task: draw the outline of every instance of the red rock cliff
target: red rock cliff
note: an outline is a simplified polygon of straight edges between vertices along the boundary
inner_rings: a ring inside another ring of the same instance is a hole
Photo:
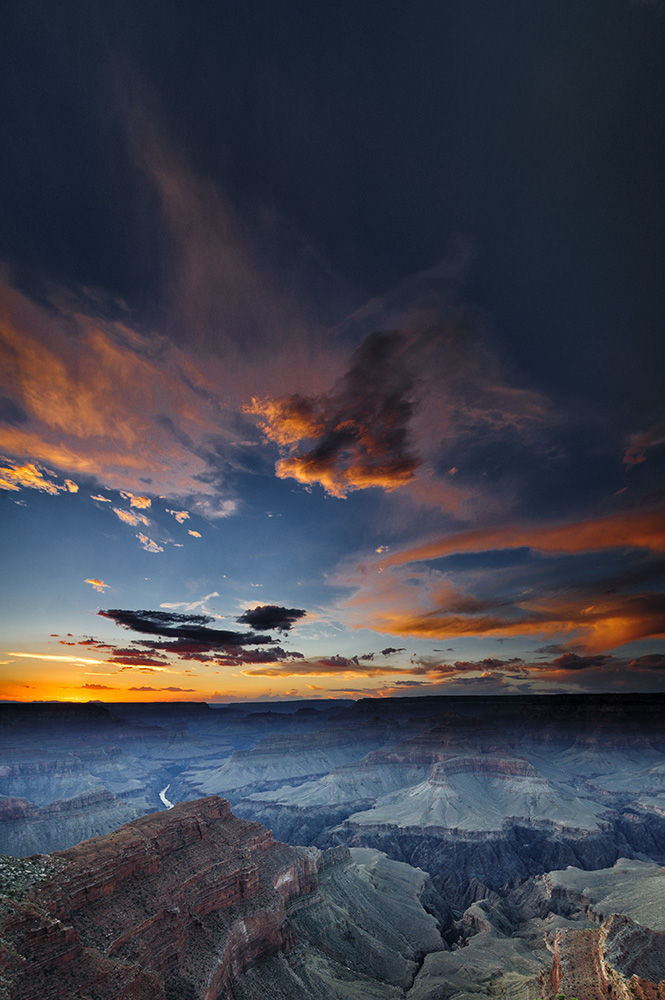
[[[98,837],[61,852],[22,860],[5,858],[0,869],[4,893],[0,902],[0,985],[13,1000],[73,1000],[94,995],[95,1000],[159,1000],[178,995],[213,1000],[225,996],[232,979],[262,957],[290,948],[293,937],[287,916],[290,900],[303,900],[316,889],[320,854],[314,848],[292,848],[274,841],[271,833],[258,824],[234,817],[226,800],[213,797],[177,805],[167,812],[143,817],[104,837]]]

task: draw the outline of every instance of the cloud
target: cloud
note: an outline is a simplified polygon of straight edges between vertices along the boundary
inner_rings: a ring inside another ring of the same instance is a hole
[[[145,551],[156,554],[164,551],[163,547],[143,533],[139,533],[136,535]]]
[[[214,620],[212,616],[160,611],[110,609],[97,612],[101,616],[107,618],[124,628],[144,634],[162,636],[191,644],[196,651],[213,650],[265,644],[271,642],[270,636],[262,635],[253,632],[243,633],[206,627],[207,623]],[[177,644],[168,644],[160,648],[178,650]]]
[[[213,500],[202,500],[196,502],[197,512],[200,516],[212,521],[229,517],[236,513],[238,506],[238,501],[231,499],[225,499],[217,498]]]
[[[306,611],[302,609],[289,608],[273,605],[261,605],[247,610],[235,620],[239,623],[246,624],[254,628],[287,632],[291,630],[293,624],[307,615]]]
[[[212,598],[216,598],[220,596],[218,592],[214,591],[206,595],[201,600],[190,602],[175,602],[171,603],[165,602],[160,604],[160,608],[175,610],[180,607],[185,612],[193,612],[199,610],[203,614],[209,616],[209,620],[218,619],[225,617],[216,613],[207,608],[207,604]]]
[[[370,629],[388,635],[434,640],[483,635],[509,636],[539,636],[552,644],[575,641],[585,654],[600,653],[634,640],[665,634],[665,599],[662,595],[636,591],[637,585],[658,575],[653,564],[661,561],[650,552],[662,546],[665,528],[657,514],[645,510],[578,524],[531,529],[493,529],[459,533],[355,566],[349,573],[340,572],[333,582],[353,589],[350,597],[338,605],[337,614],[350,626]],[[449,565],[429,565],[431,561],[459,551],[480,551],[487,545],[483,560],[470,560],[465,571],[458,560],[455,578],[469,584],[466,592],[452,584]],[[505,551],[513,542],[524,548],[523,556],[506,571],[504,558],[490,557],[488,553],[502,542]],[[617,556],[605,550],[613,546],[623,550],[625,570],[616,574]],[[534,558],[525,546],[530,542],[546,550],[546,556]],[[581,546],[598,546],[599,555],[590,560]],[[586,558],[560,550],[565,547],[582,550]]]
[[[8,465],[0,467],[0,489],[16,492],[23,488],[30,488],[52,495],[56,495],[60,492],[78,492],[78,486],[70,480],[65,480],[64,485],[59,485],[50,478],[44,476],[55,477],[56,473],[44,467],[31,462],[21,464],[12,458],[2,458]]]
[[[120,491],[122,497],[130,501],[130,506],[134,508],[149,508],[151,505],[151,499],[144,496],[137,496],[130,492]]]
[[[80,689],[84,690],[86,689],[90,690],[105,691],[116,690],[118,689],[110,686],[97,683],[86,683],[82,685],[81,684]]]
[[[354,677],[375,677],[396,674],[406,676],[414,672],[409,668],[361,663],[359,657],[346,657],[338,655],[327,657],[303,658],[274,666],[270,666],[240,671],[247,676],[285,677],[308,676],[342,676],[347,678]]]
[[[665,670],[665,654],[647,654],[629,660],[627,667],[632,670]]]
[[[380,651],[382,656],[388,656],[405,651],[405,648],[386,647]]]
[[[187,693],[192,693],[196,691],[196,689],[187,689],[173,686],[157,688],[148,686],[141,686],[139,687],[130,687],[126,689],[131,692],[164,692]]]
[[[82,297],[76,304],[61,290],[53,289],[50,301],[42,306],[0,281],[0,389],[25,415],[25,421],[0,424],[0,450],[15,461],[14,469],[3,473],[11,490],[25,486],[52,492],[64,488],[38,473],[42,468],[64,470],[72,483],[77,474],[96,477],[105,487],[145,498],[146,483],[155,494],[177,497],[188,495],[220,503],[217,460],[212,443],[221,444],[224,432],[216,394],[202,391],[209,381],[206,374],[164,337],[141,333],[124,323],[101,318]]]
[[[91,500],[107,503],[113,503],[110,499],[105,497],[100,494],[101,495],[95,495],[91,496]]]
[[[201,538],[202,537],[201,533],[195,530],[188,529],[188,534],[192,536],[197,538]]]
[[[633,434],[629,439],[629,443],[623,458],[623,463],[627,465],[633,465],[643,463],[646,457],[645,452],[650,448],[665,444],[665,423],[659,423],[644,432]]]
[[[168,513],[174,516],[177,522],[181,524],[187,519],[189,519],[190,515],[188,511],[184,510],[177,511],[175,510],[167,510],[167,514]]]
[[[116,507],[111,508],[119,519],[131,526],[137,526],[139,523],[149,527],[150,521],[145,515],[131,511],[127,511]]]
[[[266,437],[281,446],[285,453],[275,466],[279,478],[294,478],[303,483],[320,483],[330,495],[343,498],[351,491],[375,486],[391,491],[410,481],[419,462],[409,438],[408,425],[414,409],[414,380],[409,359],[410,339],[398,333],[374,333],[366,338],[351,358],[350,368],[329,394],[307,397],[295,395],[282,399],[253,399],[246,411],[257,416]]]
[[[625,511],[591,519],[554,525],[505,525],[450,534],[440,539],[394,553],[381,560],[380,567],[386,567],[424,560],[431,560],[455,553],[484,551],[523,547],[549,553],[571,553],[595,551],[610,548],[646,548],[660,552],[665,551],[665,509],[659,507],[651,510]]]
[[[84,581],[92,586],[97,591],[102,593],[110,586],[100,580],[95,578],[88,578]]]
[[[101,665],[107,662],[102,660],[59,654],[43,654],[24,652],[8,652],[8,655],[16,657],[49,661],[60,662],[65,662],[83,665]]]
[[[571,652],[564,654],[551,662],[549,666],[555,669],[566,670],[583,670],[592,667],[604,666],[613,659],[609,656],[604,654],[600,654],[593,656],[580,656]]]

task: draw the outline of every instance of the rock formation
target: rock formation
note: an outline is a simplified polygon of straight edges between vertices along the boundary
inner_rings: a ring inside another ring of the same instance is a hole
[[[241,977],[247,977],[241,996],[348,997],[344,982],[359,980],[364,986],[358,996],[402,996],[418,968],[417,957],[421,952],[445,947],[434,919],[420,903],[427,876],[368,850],[353,859],[345,848],[323,853],[314,848],[294,848],[274,841],[270,831],[232,815],[227,802],[214,796],[135,820],[109,835],[89,840],[63,851],[21,860],[5,857],[0,862],[0,985],[15,1000],[173,1000],[207,1000],[235,996]],[[275,995],[275,981],[282,980],[285,992]],[[274,969],[265,965],[275,956]],[[398,914],[408,918],[401,927]]]

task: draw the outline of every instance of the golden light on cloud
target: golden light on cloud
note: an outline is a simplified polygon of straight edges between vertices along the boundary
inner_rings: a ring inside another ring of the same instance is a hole
[[[113,506],[112,510],[123,522],[131,526],[136,526],[140,524],[147,526],[151,523],[145,515],[131,511],[127,511]]]
[[[105,589],[110,587],[100,579],[92,578],[86,578],[85,582],[91,585],[97,592],[103,593]]]
[[[178,511],[174,510],[167,510],[167,514],[168,513],[174,516],[177,522],[181,524],[187,519],[191,516],[187,510],[182,510]]]
[[[190,530],[188,531],[189,535],[190,535],[197,538],[201,538],[202,537],[201,533],[195,530]]]
[[[615,513],[598,518],[556,525],[534,526],[507,525],[489,529],[477,529],[448,535],[440,539],[394,553],[381,562],[384,567],[440,558],[446,555],[462,552],[475,552],[522,547],[528,547],[547,553],[575,553],[612,548],[644,548],[660,552],[665,550],[665,509],[646,509]]]
[[[108,661],[62,654],[44,654],[24,652],[8,652],[7,655],[19,658],[23,658],[83,665],[106,665]]]
[[[52,495],[56,495],[62,491],[77,492],[78,488],[77,484],[70,480],[65,480],[64,486],[44,477],[55,477],[56,473],[44,467],[31,462],[21,464],[11,459],[4,459],[10,464],[0,467],[0,489],[11,491],[19,491],[23,488],[34,489]]]
[[[0,389],[27,416],[25,422],[0,426],[0,452],[12,457],[13,465],[2,469],[0,487],[14,491],[26,487],[52,493],[73,489],[75,474],[97,477],[106,488],[125,491],[134,507],[148,507],[143,484],[148,480],[155,495],[218,497],[218,487],[207,479],[208,465],[195,446],[219,434],[219,419],[212,393],[198,393],[198,386],[207,384],[205,375],[174,346],[154,335],[140,334],[122,323],[103,320],[76,311],[57,288],[52,291],[54,300],[61,298],[53,309],[36,304],[21,292],[0,282]],[[52,467],[68,474],[68,484],[52,482]],[[170,421],[160,421],[155,414],[169,412]]]
[[[149,508],[151,505],[151,499],[144,496],[138,496],[130,492],[120,491],[122,497],[129,500],[131,507],[140,509]]]

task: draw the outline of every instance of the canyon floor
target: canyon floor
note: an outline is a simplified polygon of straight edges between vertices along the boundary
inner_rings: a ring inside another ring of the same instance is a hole
[[[209,1000],[216,998],[366,998],[539,1000],[561,993],[582,999],[665,997],[665,696],[575,695],[518,698],[419,698],[215,707],[202,704],[146,705],[1,705],[0,715],[0,983],[15,1000],[46,998]]]

